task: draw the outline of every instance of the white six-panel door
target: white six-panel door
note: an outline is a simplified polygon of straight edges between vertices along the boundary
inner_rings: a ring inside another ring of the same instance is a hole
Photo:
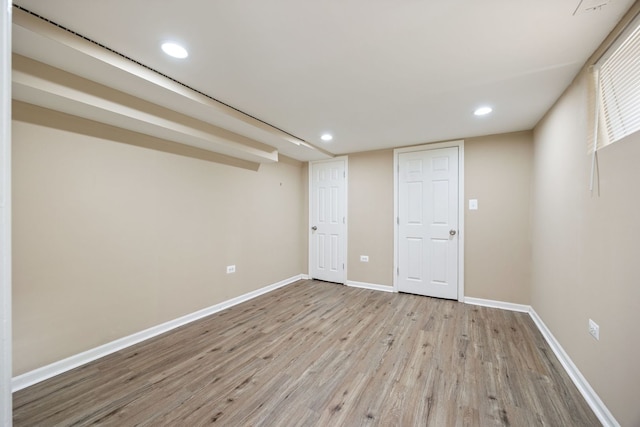
[[[458,299],[458,166],[458,146],[436,149],[399,153],[398,160],[397,252],[397,287],[399,291],[443,298]]]
[[[345,284],[346,229],[346,160],[337,160],[335,161],[312,163],[310,169],[310,276],[316,279]]]

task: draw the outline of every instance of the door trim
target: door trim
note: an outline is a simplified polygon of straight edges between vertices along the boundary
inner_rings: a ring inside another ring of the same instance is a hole
[[[12,422],[12,394],[11,389],[12,367],[12,251],[11,235],[12,213],[11,183],[12,177],[11,134],[12,118],[11,87],[12,59],[11,55],[12,25],[12,1],[2,1],[2,10],[0,14],[0,85],[2,89],[0,95],[0,224],[0,349],[0,425],[10,426]]]
[[[345,170],[345,183],[344,200],[343,198],[345,212],[344,237],[342,247],[344,258],[344,275],[342,284],[346,286],[348,274],[348,255],[347,251],[348,247],[348,225],[349,221],[348,216],[348,181],[349,177],[348,166],[348,156],[339,156],[329,159],[309,162],[308,173],[308,209],[307,226],[306,230],[308,243],[307,247],[308,253],[308,264],[307,269],[308,277],[311,278],[312,253],[311,248],[312,242],[311,235],[312,205],[312,175],[313,165],[343,160],[344,162]]]
[[[422,151],[454,147],[458,147],[459,158],[458,173],[458,281],[458,295],[457,299],[460,303],[464,301],[464,240],[465,236],[464,227],[464,202],[465,198],[464,191],[464,140],[457,140],[447,142],[433,143],[416,146],[394,149],[394,164],[393,168],[394,186],[394,259],[393,286],[394,292],[398,292],[398,270],[399,262],[398,258],[399,254],[398,242],[399,228],[398,222],[399,206],[399,182],[398,178],[399,166],[399,154],[409,152]]]

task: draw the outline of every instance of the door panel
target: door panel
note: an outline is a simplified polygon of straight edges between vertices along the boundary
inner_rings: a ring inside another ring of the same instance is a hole
[[[312,278],[339,283],[345,283],[346,231],[346,163],[343,159],[338,161],[311,163],[310,226],[310,274]]]
[[[423,253],[423,239],[414,237],[408,237],[406,242],[407,246],[408,259],[407,272],[407,278],[412,280],[421,281],[423,277],[422,276],[423,271],[422,267]]]
[[[403,153],[399,154],[398,187],[398,261],[397,282],[399,291],[452,299],[457,299],[458,293],[458,147],[445,148]]]

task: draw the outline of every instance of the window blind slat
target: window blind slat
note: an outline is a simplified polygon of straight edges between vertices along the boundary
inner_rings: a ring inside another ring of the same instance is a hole
[[[596,151],[633,133],[640,131],[640,26],[636,20],[626,38],[613,52],[607,54],[602,62],[596,65],[589,91],[589,109],[594,112],[599,104],[599,114],[592,113],[589,134],[589,152],[593,152],[594,138],[597,140]],[[598,134],[594,135],[594,122],[596,115],[598,119]]]

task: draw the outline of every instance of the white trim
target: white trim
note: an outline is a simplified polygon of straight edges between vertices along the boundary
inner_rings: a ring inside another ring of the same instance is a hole
[[[529,313],[531,309],[531,306],[527,305],[484,299],[469,297],[464,297],[464,303],[472,305],[503,309],[510,311]]]
[[[344,194],[345,223],[343,248],[344,254],[344,274],[342,284],[346,284],[348,275],[348,225],[349,221],[348,210],[348,182],[349,178],[348,167],[348,155],[339,156],[324,160],[313,161],[309,162],[308,173],[308,222],[307,226],[308,240],[308,273],[307,278],[311,277],[312,254],[311,247],[312,243],[311,234],[312,206],[312,173],[313,165],[316,164],[344,160],[345,183]]]
[[[17,391],[95,360],[186,324],[218,312],[295,282],[299,280],[309,280],[309,275],[301,274],[276,283],[173,320],[62,360],[13,378],[12,384],[13,392]],[[567,373],[599,420],[606,427],[619,427],[620,425],[575,365],[559,343],[532,307],[527,305],[469,297],[465,297],[463,303],[518,312],[528,313]],[[347,286],[387,292],[397,292],[394,288],[387,286],[354,281],[346,281]]]
[[[615,38],[615,40],[607,47],[605,51],[592,66],[596,69],[600,69],[603,65],[603,63],[609,59],[628,39],[640,24],[640,15],[637,15],[629,22],[624,27]]]
[[[12,364],[12,304],[11,300],[12,288],[11,208],[11,80],[12,71],[11,60],[12,1],[4,0],[2,4],[0,15],[0,89],[0,224],[0,368],[0,425],[8,426],[12,425],[12,401],[11,386]]]
[[[347,280],[346,285],[350,287],[360,288],[378,291],[389,292],[397,292],[392,286],[388,286],[384,285],[374,284],[363,282],[353,281]]]
[[[585,378],[536,312],[531,306],[506,302],[476,298],[464,297],[464,303],[468,304],[528,313],[561,364],[587,403],[601,422],[606,427],[619,427],[620,425],[601,399]]]
[[[464,202],[465,198],[464,187],[465,170],[464,165],[464,140],[457,140],[444,142],[424,144],[423,145],[394,149],[394,163],[393,167],[394,185],[394,215],[393,219],[394,223],[394,257],[393,286],[394,292],[398,292],[397,274],[398,264],[398,248],[397,244],[398,232],[398,225],[397,221],[398,215],[398,176],[399,154],[403,153],[453,147],[458,147],[459,164],[458,167],[458,187],[459,191],[458,212],[458,302],[464,302],[464,251],[465,229],[464,222],[465,206]]]
[[[569,376],[602,424],[604,426],[619,427],[620,425],[613,415],[599,397],[595,391],[584,377],[568,355],[533,308],[530,308],[529,314],[558,359]]]
[[[459,152],[459,184],[458,182],[459,190],[459,259],[459,268],[458,275],[459,279],[458,294],[458,301],[464,301],[464,269],[465,261],[464,263],[465,245],[465,227],[464,223],[465,215],[465,171],[464,162],[465,158],[464,151],[464,141],[462,140],[458,142]]]
[[[223,302],[136,333],[75,355],[23,374],[13,378],[12,382],[13,392],[17,391],[103,357],[184,325],[231,307],[302,279],[304,275],[297,275],[292,277]]]

